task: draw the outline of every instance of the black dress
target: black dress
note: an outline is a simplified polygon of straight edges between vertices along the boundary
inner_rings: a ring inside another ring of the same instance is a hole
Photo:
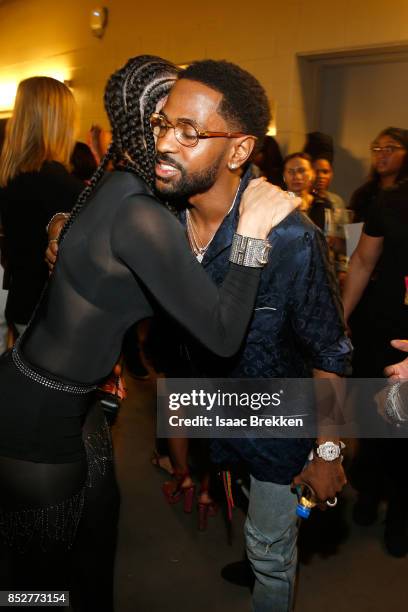
[[[4,187],[0,189],[0,214],[4,230],[7,259],[7,269],[10,284],[6,307],[6,318],[10,323],[27,324],[48,278],[48,270],[44,257],[47,241],[46,225],[56,212],[70,212],[84,186],[83,182],[69,174],[62,164],[55,162],[45,162],[39,172],[20,173]]]
[[[368,212],[363,232],[372,237],[383,238],[383,250],[372,279],[364,294],[364,320],[353,326],[353,343],[355,347],[353,359],[353,375],[358,378],[380,378],[384,376],[384,367],[403,360],[404,354],[390,345],[391,339],[404,339],[408,337],[408,309],[406,284],[408,279],[408,182],[404,181],[389,189],[382,190]],[[398,536],[401,540],[405,535],[399,529],[401,517],[405,520],[408,497],[406,470],[406,458],[408,447],[406,439],[397,439],[396,431],[390,425],[389,438],[379,439],[362,439],[350,474],[352,483],[373,507],[378,501],[378,497],[385,496],[389,501],[386,518],[386,532],[396,523]],[[372,405],[373,419],[376,414],[376,406]]]
[[[251,315],[261,270],[232,265],[221,288],[216,288],[191,253],[182,226],[151,194],[143,182],[132,173],[116,171],[105,176],[77,218],[60,246],[57,264],[31,323],[14,350],[0,360],[0,495],[3,507],[0,517],[0,530],[12,547],[23,546],[29,538],[34,554],[46,543],[51,549],[56,541],[72,546],[79,520],[84,511],[84,486],[90,462],[96,473],[106,468],[107,450],[106,437],[102,430],[84,446],[81,429],[87,412],[92,403],[94,385],[109,374],[120,353],[122,339],[127,329],[137,321],[152,315],[157,308],[163,308],[195,338],[220,355],[230,356],[238,350]],[[47,588],[53,586],[49,578]]]
[[[355,374],[361,377],[382,377],[385,367],[402,359],[404,354],[390,346],[391,339],[408,338],[408,305],[405,301],[406,293],[406,279],[408,279],[408,182],[406,181],[392,188],[381,191],[368,213],[363,231],[367,236],[384,238],[382,253],[371,281],[364,295],[365,307],[363,330],[355,329],[356,335]]]

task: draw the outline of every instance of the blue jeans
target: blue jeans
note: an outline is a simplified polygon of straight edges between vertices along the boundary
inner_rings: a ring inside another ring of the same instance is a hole
[[[251,483],[248,514],[245,525],[245,533],[248,558],[250,562],[255,575],[255,583],[252,600],[252,612],[291,612],[293,605],[293,598],[297,559],[297,546],[298,524],[296,513],[297,497],[290,489],[290,485],[282,485],[257,480],[251,476]]]

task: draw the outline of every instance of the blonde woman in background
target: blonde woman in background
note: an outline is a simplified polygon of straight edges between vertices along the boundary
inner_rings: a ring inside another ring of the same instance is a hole
[[[12,325],[18,333],[22,332],[30,319],[48,277],[48,270],[44,260],[44,254],[47,244],[46,226],[55,213],[70,211],[83,188],[82,182],[69,174],[71,156],[75,142],[76,126],[76,105],[72,93],[63,83],[48,77],[32,77],[21,82],[18,88],[13,114],[7,124],[4,144],[0,160],[0,209],[7,255],[7,266],[10,277],[10,285],[5,312],[8,323]]]
[[[4,258],[4,236],[0,217],[0,356],[6,348],[7,327],[4,314],[7,296],[7,292],[3,289],[4,285],[4,270],[3,266]],[[0,119],[0,155],[2,149],[5,133],[6,119]]]

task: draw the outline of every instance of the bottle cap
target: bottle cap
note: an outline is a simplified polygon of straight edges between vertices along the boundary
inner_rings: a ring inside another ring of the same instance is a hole
[[[296,515],[301,518],[305,519],[309,518],[311,512],[311,508],[305,506],[300,503],[298,503],[296,509]]]

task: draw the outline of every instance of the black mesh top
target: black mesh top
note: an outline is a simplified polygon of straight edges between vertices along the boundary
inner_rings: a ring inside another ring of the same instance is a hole
[[[198,340],[219,356],[230,356],[238,350],[244,336],[252,311],[260,276],[260,269],[231,265],[225,280],[219,290],[212,282],[190,251],[183,228],[168,210],[154,198],[144,183],[130,172],[115,171],[107,173],[72,225],[60,246],[57,264],[30,325],[22,339],[21,348],[26,359],[35,366],[67,380],[93,384],[108,375],[120,353],[124,333],[135,322],[152,315],[157,308],[162,308]]]

